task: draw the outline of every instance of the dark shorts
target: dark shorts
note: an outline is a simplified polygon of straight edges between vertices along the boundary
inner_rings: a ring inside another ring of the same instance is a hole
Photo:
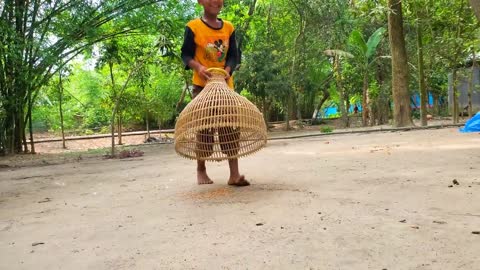
[[[213,148],[215,141],[215,133],[218,133],[218,139],[222,152],[229,157],[237,155],[239,150],[240,144],[240,133],[239,128],[229,127],[220,127],[216,129],[208,129],[200,130],[197,134],[196,153],[198,157],[205,158],[211,156],[213,153]],[[192,92],[192,97],[195,98],[204,88],[194,84]]]
[[[203,87],[197,85],[193,85],[192,94],[192,98],[195,98],[203,89]]]

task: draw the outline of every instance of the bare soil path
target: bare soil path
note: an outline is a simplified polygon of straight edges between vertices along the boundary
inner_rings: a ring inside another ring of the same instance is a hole
[[[226,186],[227,170],[225,162],[209,164],[209,173],[216,184],[198,187],[195,183],[195,163],[176,156],[171,144],[142,146],[145,156],[131,159],[104,160],[98,155],[82,155],[65,162],[40,161],[37,166],[0,168],[0,269],[357,269],[480,269],[480,166],[480,133],[462,134],[456,128],[388,133],[337,135],[323,137],[272,141],[259,153],[241,160],[241,168],[253,186],[238,188]]]

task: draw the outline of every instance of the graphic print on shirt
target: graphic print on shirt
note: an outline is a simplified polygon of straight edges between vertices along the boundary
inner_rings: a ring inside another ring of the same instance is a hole
[[[221,39],[216,39],[208,43],[207,41],[207,44],[205,50],[205,55],[207,60],[212,61],[221,62],[225,60],[228,49],[228,41],[226,42]]]

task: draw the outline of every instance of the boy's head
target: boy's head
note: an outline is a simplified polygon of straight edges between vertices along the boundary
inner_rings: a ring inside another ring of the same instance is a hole
[[[204,13],[207,15],[217,16],[220,12],[223,6],[224,2],[223,0],[198,0],[198,4],[202,5],[204,9]]]

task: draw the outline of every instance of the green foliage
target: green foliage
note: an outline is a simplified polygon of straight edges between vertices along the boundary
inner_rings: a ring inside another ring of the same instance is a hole
[[[383,37],[386,30],[382,27],[380,27],[369,37],[367,43],[365,40],[361,32],[357,30],[353,30],[349,38],[349,45],[354,53],[357,60],[355,61],[359,61],[360,65],[363,65],[363,68],[368,70],[369,66],[375,61],[372,58],[377,54],[377,49]]]
[[[420,111],[419,109],[415,109],[413,110],[412,111],[412,118],[414,119],[418,119],[416,120],[420,119]]]
[[[380,87],[377,81],[371,81],[369,85],[369,92],[370,96],[372,99],[376,99],[380,94]]]
[[[367,44],[364,39],[363,36],[360,31],[356,30],[354,30],[351,34],[349,40],[350,45],[351,45],[357,50],[358,54],[362,55],[363,56],[367,56],[368,52],[368,49]]]
[[[172,127],[177,113],[175,106],[191,73],[185,71],[179,56],[185,25],[189,20],[200,15],[202,10],[195,0],[177,1],[142,0],[138,1],[68,1],[28,1],[28,8],[23,10],[12,1],[7,1],[2,7],[27,20],[18,22],[7,12],[2,12],[0,45],[0,153],[5,149],[8,136],[21,136],[20,125],[9,120],[15,115],[24,120],[28,111],[30,97],[33,105],[33,129],[58,132],[60,126],[59,109],[58,69],[71,68],[65,75],[63,98],[64,123],[67,130],[85,129],[89,132],[107,132],[115,102],[119,102],[119,110],[128,128],[144,128],[145,122]],[[390,79],[390,61],[388,43],[385,37],[388,8],[385,1],[291,0],[266,1],[262,0],[227,0],[220,16],[236,25],[237,42],[242,52],[242,64],[234,76],[237,91],[259,106],[272,119],[277,120],[300,112],[300,116],[310,117],[324,95],[330,95],[324,106],[339,106],[342,97],[354,104],[361,102],[364,82],[374,107],[387,104],[391,98]],[[416,0],[405,3],[405,28],[411,72],[415,71],[415,27],[420,23],[424,28],[423,40],[428,90],[438,96],[447,96],[448,76],[452,68],[462,67],[472,50],[479,50],[478,24],[464,0]],[[340,73],[334,73],[332,60],[336,55],[341,57]],[[409,83],[413,86],[418,84],[415,76],[410,76]],[[188,94],[182,106],[190,100]]]
[[[382,28],[378,28],[369,38],[366,44],[367,45],[366,58],[369,59],[374,56],[375,56],[377,49],[377,48],[383,37],[386,30],[385,28],[381,27]]]
[[[331,133],[333,132],[333,128],[329,126],[322,126],[321,128],[320,126],[320,131],[323,133]]]
[[[33,105],[40,92],[59,70],[63,69],[73,58],[90,48],[94,44],[108,39],[133,33],[149,22],[147,14],[161,16],[164,5],[156,4],[161,0],[140,0],[136,1],[124,0],[86,1],[75,0],[69,1],[54,0],[50,1],[5,1],[1,6],[0,30],[2,34],[0,40],[0,98],[8,102],[2,102],[2,110],[6,112],[8,121],[3,122],[0,128],[0,153],[19,153],[26,143],[22,143],[25,137],[25,115],[31,113]]]
[[[243,89],[240,93],[240,95],[246,98],[252,102],[255,102],[255,96],[246,89]]]
[[[159,119],[163,122],[173,120],[176,114],[175,105],[179,98],[182,90],[183,86],[182,78],[177,76],[176,72],[167,73],[156,72],[154,75],[154,83],[150,92],[146,94],[146,99],[149,110],[152,113]]]

